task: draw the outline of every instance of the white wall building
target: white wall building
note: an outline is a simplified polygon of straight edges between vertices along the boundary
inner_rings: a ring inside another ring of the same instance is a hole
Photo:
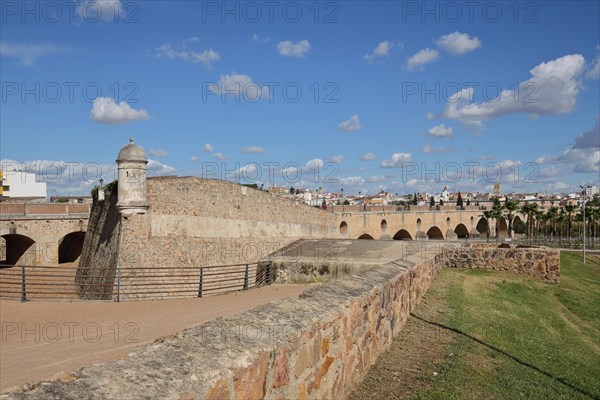
[[[24,172],[16,171],[6,174],[2,174],[2,185],[3,189],[2,193],[4,197],[47,197],[46,182],[36,182],[36,174]]]
[[[597,194],[600,194],[600,187],[596,186],[587,186],[586,189],[586,196],[593,196]]]

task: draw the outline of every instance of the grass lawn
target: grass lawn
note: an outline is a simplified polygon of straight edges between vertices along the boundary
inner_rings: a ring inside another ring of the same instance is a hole
[[[502,272],[478,270],[443,269],[424,300],[416,309],[407,326],[411,330],[411,325],[420,324],[420,330],[433,328],[442,334],[430,335],[429,345],[422,348],[421,353],[415,355],[409,350],[413,338],[403,342],[404,331],[371,370],[362,385],[352,394],[350,398],[369,397],[425,399],[579,399],[600,398],[600,268],[598,256],[589,257],[585,266],[579,254],[561,253],[561,281],[559,285],[543,283],[525,277]],[[409,385],[397,383],[403,375],[412,381]],[[418,374],[411,374],[408,370],[418,370]]]

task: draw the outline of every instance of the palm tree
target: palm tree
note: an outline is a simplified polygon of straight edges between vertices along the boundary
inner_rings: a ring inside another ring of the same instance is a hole
[[[566,221],[567,223],[567,235],[569,243],[571,242],[571,234],[572,222],[574,217],[574,213],[577,209],[577,206],[576,206],[572,204],[567,204],[564,209]]]
[[[527,216],[527,235],[529,239],[529,244],[531,244],[533,233],[533,220],[534,216],[538,213],[538,203],[527,203],[522,206],[520,211]]]
[[[511,201],[507,199],[506,200],[504,206],[504,213],[508,219],[508,234],[511,239],[512,237],[512,228],[514,213],[519,207],[519,203],[516,201]]]
[[[491,217],[492,219],[494,214],[492,210],[485,210],[483,213],[483,214],[486,219],[486,234],[487,242],[489,242],[490,227],[490,223],[489,222]]]
[[[499,240],[499,236],[500,226],[499,227],[500,218],[504,218],[504,207],[498,203],[494,205],[490,211],[491,211],[491,217],[495,219],[495,234],[496,242],[500,241]]]

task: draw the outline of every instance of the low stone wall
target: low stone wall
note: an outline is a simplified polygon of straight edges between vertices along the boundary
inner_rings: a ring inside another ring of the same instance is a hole
[[[85,367],[56,381],[43,384],[30,384],[6,396],[11,399],[83,398],[94,399],[114,398],[211,399],[305,399],[344,398],[354,384],[360,382],[369,367],[397,334],[441,267],[443,258],[439,255],[417,264],[407,261],[392,262],[310,289],[298,298],[275,301],[235,316],[217,319],[136,349],[126,359],[106,362]]]
[[[510,246],[503,248],[490,244],[474,244],[467,247],[445,247],[442,252],[444,266],[451,268],[471,268],[509,271],[527,275],[547,282],[560,283],[560,251],[553,249],[545,248]]]

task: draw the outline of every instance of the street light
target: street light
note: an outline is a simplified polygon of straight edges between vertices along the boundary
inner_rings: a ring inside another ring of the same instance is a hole
[[[342,203],[342,213],[344,213],[344,197],[343,193],[344,189],[342,187],[341,191]]]
[[[585,208],[586,196],[586,192],[585,188],[581,185],[578,186],[583,189],[582,193],[583,197],[583,262],[585,265],[586,261],[586,225]]]

